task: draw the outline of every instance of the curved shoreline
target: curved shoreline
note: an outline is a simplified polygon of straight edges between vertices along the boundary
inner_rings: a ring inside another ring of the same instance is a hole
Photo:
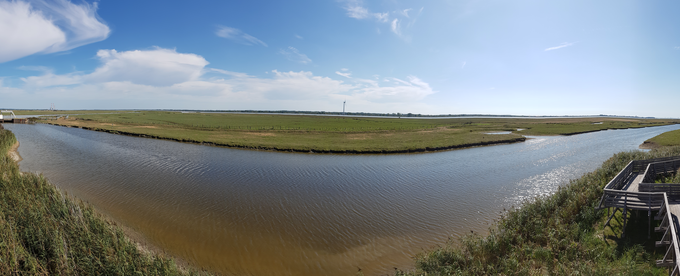
[[[189,139],[179,139],[160,136],[135,133],[131,132],[111,130],[99,128],[73,126],[48,122],[44,124],[72,128],[78,128],[95,131],[135,137],[150,138],[202,145],[223,147],[239,149],[262,150],[284,152],[311,153],[344,154],[393,154],[416,153],[420,153],[470,148],[474,147],[516,143],[526,141],[527,137],[521,137],[507,140],[483,142],[454,145],[442,147],[429,147],[413,149],[397,150],[335,150],[313,149],[280,148],[276,147],[255,147],[229,144],[225,143],[206,142]]]
[[[18,162],[22,161],[23,159],[18,152],[18,149],[20,145],[20,142],[17,140],[15,144],[9,149],[8,153],[13,160],[18,164]]]
[[[97,216],[115,229],[116,227],[122,231],[128,241],[132,242],[142,255],[155,257],[161,257],[173,260],[179,270],[186,273],[190,270],[198,270],[206,273],[209,276],[211,272],[200,266],[166,250],[150,241],[145,235],[140,232],[99,209],[95,206],[86,202],[81,199],[71,195],[47,180],[48,183],[58,191],[65,200],[70,200],[94,208]],[[7,154],[18,167],[19,162],[23,160],[18,151],[20,144],[18,140],[7,150]],[[19,169],[19,175],[30,174],[34,172],[24,172]]]

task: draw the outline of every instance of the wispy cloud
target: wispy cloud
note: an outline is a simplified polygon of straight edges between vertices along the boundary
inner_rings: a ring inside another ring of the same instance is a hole
[[[559,49],[571,46],[575,44],[577,42],[565,42],[558,46],[546,48],[544,51],[550,51]]]
[[[373,15],[376,19],[377,21],[382,22],[384,23],[389,21],[389,13],[385,12],[386,13],[373,13]]]
[[[400,20],[395,18],[392,22],[391,24],[391,28],[392,32],[398,35],[399,36],[401,36],[401,31],[399,21]]]
[[[463,69],[465,67],[466,63],[466,61],[463,61],[462,64],[461,69]]]
[[[7,1],[1,0],[0,5],[0,53],[0,62],[9,61],[37,53],[54,53],[67,51],[85,45],[106,39],[110,33],[109,27],[96,16],[97,2],[90,4],[83,2],[79,4],[74,4],[67,0],[39,1]]]
[[[301,36],[297,34],[295,34],[295,37],[301,40],[303,40],[305,39]]]
[[[361,19],[365,19],[371,16],[370,15],[369,10],[364,7],[363,8],[363,3],[359,0],[348,0],[345,4],[344,8],[347,12],[347,15],[352,18]]]
[[[425,7],[421,7],[415,15],[411,13],[415,10],[410,8],[388,12],[373,12],[366,8],[362,0],[338,0],[344,4],[343,8],[347,13],[348,17],[361,20],[368,19],[374,19],[379,23],[386,23],[394,34],[406,41],[410,41],[410,36],[405,34],[404,31],[410,29],[415,23]],[[375,30],[379,34],[383,33],[382,32],[379,27]]]
[[[680,50],[680,46],[675,46],[674,49],[676,50]]]
[[[351,78],[351,73],[349,72],[344,72],[336,71],[335,73],[339,75],[347,78]]]
[[[219,26],[215,34],[220,37],[224,38],[229,39],[238,43],[246,45],[259,45],[267,47],[269,46],[266,43],[246,33],[245,33],[238,29],[230,27],[224,26]]]
[[[312,62],[312,60],[304,54],[300,53],[297,49],[291,46],[289,46],[287,50],[282,49],[278,52],[283,55],[288,59],[292,61],[297,62],[304,64],[307,64]]]

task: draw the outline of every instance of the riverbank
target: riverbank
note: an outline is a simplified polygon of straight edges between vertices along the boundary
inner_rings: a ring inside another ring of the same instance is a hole
[[[297,115],[186,113],[171,112],[146,111],[141,112],[114,114],[80,115],[54,120],[38,120],[45,123],[125,135],[235,148],[296,152],[364,154],[426,152],[520,142],[526,141],[525,135],[571,135],[610,129],[636,128],[677,124],[680,120],[635,119],[617,118],[547,118],[543,119],[489,118],[408,119],[329,116],[307,116]],[[500,131],[504,134],[489,134]]]
[[[663,249],[657,250],[653,242],[659,238],[653,231],[651,239],[646,239],[648,218],[646,212],[632,212],[632,218],[626,228],[627,238],[619,238],[622,228],[622,221],[619,214],[608,228],[603,228],[607,215],[605,210],[595,211],[604,186],[631,160],[664,157],[680,155],[680,147],[663,147],[646,152],[635,151],[618,153],[602,164],[600,168],[560,188],[555,194],[528,201],[518,208],[510,210],[500,218],[485,237],[473,234],[465,236],[458,247],[451,243],[418,255],[416,259],[416,269],[412,271],[397,271],[398,275],[527,275],[555,273],[565,275],[577,274],[598,275],[658,275],[667,273],[666,268],[657,268],[655,261],[663,256]]]
[[[14,145],[11,146],[8,152],[8,154],[12,159],[13,161],[18,163],[19,162],[23,160],[19,153],[18,154],[18,149],[20,145],[20,141],[16,141]]]
[[[671,131],[663,133],[645,141],[644,143],[640,145],[640,148],[647,149],[657,148],[667,146],[680,146],[680,133],[679,129],[674,131]]]
[[[0,129],[0,199],[0,245],[0,271],[11,274],[25,274],[36,275],[61,274],[72,275],[81,274],[124,275],[205,275],[209,273],[186,267],[180,267],[169,257],[144,251],[134,242],[126,236],[121,228],[98,213],[90,206],[66,195],[40,175],[20,171],[14,157],[10,157],[10,151],[18,145],[15,136],[8,130]]]

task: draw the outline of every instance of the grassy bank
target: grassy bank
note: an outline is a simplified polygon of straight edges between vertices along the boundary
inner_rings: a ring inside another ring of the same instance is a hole
[[[655,126],[680,123],[680,120],[625,119],[615,118],[554,118],[544,119],[482,118],[424,119],[286,115],[266,114],[186,113],[151,111],[129,113],[80,115],[56,120],[43,120],[49,123],[123,134],[233,147],[287,151],[346,153],[394,153],[427,151],[525,141],[524,135],[567,135],[601,130]],[[507,131],[507,134],[487,134],[496,131]]]
[[[196,270],[179,268],[170,258],[145,253],[133,242],[126,237],[121,229],[97,213],[92,207],[67,197],[42,176],[31,173],[20,172],[17,164],[7,154],[9,149],[17,140],[9,130],[0,130],[0,218],[0,270],[2,274],[23,275],[196,275],[207,274]]]
[[[459,245],[449,244],[420,254],[416,260],[416,269],[412,271],[399,271],[396,275],[546,275],[550,274],[567,275],[666,275],[668,270],[656,267],[655,260],[661,258],[666,248],[656,249],[653,242],[661,237],[652,232],[652,239],[647,239],[647,212],[631,212],[633,216],[627,228],[627,238],[620,238],[623,223],[619,214],[613,221],[611,227],[603,228],[607,211],[595,211],[604,187],[630,160],[680,155],[680,147],[665,147],[646,152],[625,152],[614,155],[598,169],[562,187],[552,195],[525,202],[521,207],[509,211],[491,228],[488,236],[470,235],[463,238]]]
[[[641,147],[655,148],[665,146],[676,146],[680,145],[680,130],[676,130],[663,133],[645,141]]]

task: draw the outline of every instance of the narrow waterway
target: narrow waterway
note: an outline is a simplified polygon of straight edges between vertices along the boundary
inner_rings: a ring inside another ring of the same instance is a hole
[[[48,125],[6,125],[20,140],[21,170],[42,173],[53,183],[142,234],[153,243],[183,258],[214,270],[241,275],[353,275],[360,267],[366,275],[390,274],[394,267],[410,268],[413,254],[473,231],[484,233],[502,209],[518,204],[525,199],[554,192],[558,186],[595,169],[616,152],[634,150],[645,140],[669,130],[680,129],[680,125],[635,129],[605,131],[572,136],[534,137],[523,143],[419,154],[369,155],[304,154],[230,149],[124,136]]]

